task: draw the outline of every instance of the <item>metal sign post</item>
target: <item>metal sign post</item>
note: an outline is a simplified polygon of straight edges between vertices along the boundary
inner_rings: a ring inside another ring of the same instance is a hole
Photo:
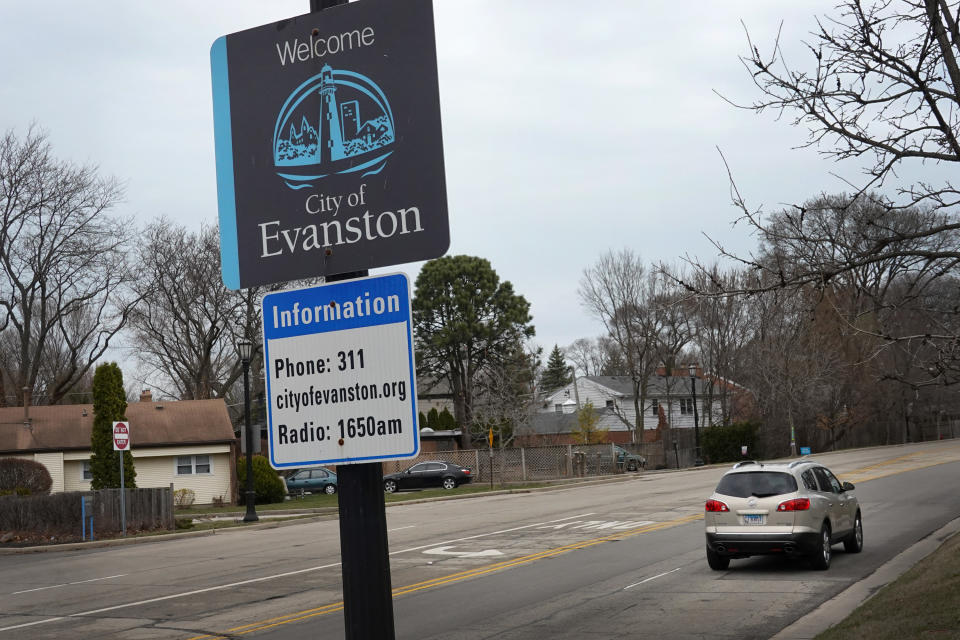
[[[125,498],[124,452],[130,450],[130,435],[128,422],[113,422],[113,447],[115,451],[119,451],[120,477],[120,501],[121,513],[122,535],[126,537]]]
[[[419,451],[409,280],[403,273],[334,282],[316,287],[269,293],[263,297],[264,359],[267,370],[269,461],[277,469],[332,464],[337,465],[345,625],[349,640],[394,638],[392,595],[381,461],[415,457]]]

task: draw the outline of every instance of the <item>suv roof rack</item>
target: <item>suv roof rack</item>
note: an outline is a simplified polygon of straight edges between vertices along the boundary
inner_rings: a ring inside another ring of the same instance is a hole
[[[758,465],[762,466],[762,463],[754,460],[747,460],[736,463],[733,467],[735,469],[748,465]]]

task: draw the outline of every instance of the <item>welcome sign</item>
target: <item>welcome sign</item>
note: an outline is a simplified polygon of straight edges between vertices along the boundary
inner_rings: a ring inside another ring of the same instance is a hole
[[[223,280],[228,287],[236,289],[430,259],[445,254],[449,242],[432,0],[385,2],[362,0],[218,38],[211,49],[216,157]]]

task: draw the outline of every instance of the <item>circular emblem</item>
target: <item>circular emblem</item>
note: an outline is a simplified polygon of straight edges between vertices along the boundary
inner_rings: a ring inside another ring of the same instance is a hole
[[[757,498],[752,497],[748,500],[747,505],[750,507],[756,507],[758,504]]]

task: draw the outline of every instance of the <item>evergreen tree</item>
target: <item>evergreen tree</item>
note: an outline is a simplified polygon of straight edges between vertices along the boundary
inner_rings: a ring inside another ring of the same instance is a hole
[[[438,414],[438,430],[454,430],[458,427],[455,418],[447,408],[444,408],[443,411]]]
[[[541,378],[541,384],[544,391],[553,391],[562,387],[571,382],[571,378],[565,357],[559,348],[556,344],[551,352]]]
[[[91,488],[95,490],[120,487],[119,454],[123,454],[124,482],[126,488],[135,488],[136,473],[131,451],[118,452],[113,450],[113,422],[126,421],[125,412],[127,405],[123,384],[122,373],[116,362],[101,364],[96,368],[93,381],[93,403],[94,419],[91,440],[92,455],[90,464],[92,476]]]
[[[426,426],[435,431],[440,429],[440,423],[439,414],[435,406],[429,410],[427,417],[427,421]]]

